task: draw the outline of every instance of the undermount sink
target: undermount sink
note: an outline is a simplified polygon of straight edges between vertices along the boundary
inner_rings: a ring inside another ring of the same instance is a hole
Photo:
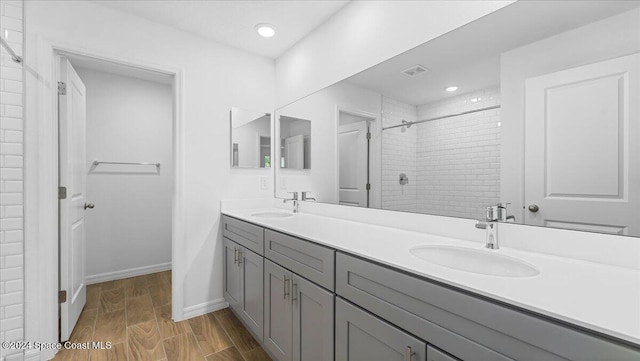
[[[285,212],[271,211],[268,211],[264,212],[260,212],[252,214],[250,215],[254,217],[265,218],[281,218],[290,217],[294,214],[292,213]]]
[[[540,272],[535,267],[517,259],[499,254],[491,253],[496,251],[487,250],[487,251],[463,247],[436,245],[431,246],[423,246],[412,248],[409,252],[416,257],[427,262],[439,265],[445,267],[466,272],[495,276],[510,277],[530,277],[538,275]]]

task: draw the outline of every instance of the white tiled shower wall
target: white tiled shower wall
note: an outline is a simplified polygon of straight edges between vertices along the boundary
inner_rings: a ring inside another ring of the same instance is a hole
[[[419,125],[417,131],[417,201],[418,212],[441,215],[480,219],[485,213],[486,206],[500,202],[500,109],[494,109],[461,116],[426,122]],[[499,88],[493,87],[420,106],[417,110],[418,119],[425,119],[492,106],[500,104]]]
[[[22,65],[14,62],[6,51],[2,49],[0,58],[0,342],[22,340],[24,332],[23,299],[24,270],[23,265],[23,134],[24,81]],[[6,39],[14,51],[22,57],[23,51],[23,0],[0,0],[0,28],[2,37]],[[22,360],[22,351],[0,348],[0,359],[13,360]]]
[[[383,209],[416,212],[417,210],[416,145],[416,126],[402,132],[400,128],[385,130],[382,136],[382,190],[381,205]],[[383,96],[382,115],[383,127],[399,124],[402,120],[415,121],[417,110],[415,106],[400,102]],[[405,185],[399,185],[399,173],[405,173],[409,179],[409,183]]]
[[[386,209],[469,218],[481,218],[487,205],[499,203],[500,173],[500,109],[496,109],[466,115],[416,124],[402,132],[400,128],[385,130],[382,137],[382,208]],[[400,124],[402,120],[411,121],[426,119],[500,104],[500,95],[498,86],[449,98],[417,107],[387,98],[383,98],[383,127]],[[409,179],[409,185],[399,185],[399,173],[405,173]]]

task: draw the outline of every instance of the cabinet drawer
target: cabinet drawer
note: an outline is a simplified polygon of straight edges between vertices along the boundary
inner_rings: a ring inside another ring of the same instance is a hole
[[[404,361],[409,359],[413,361],[426,361],[426,344],[422,341],[372,315],[361,309],[337,297],[336,302],[336,350],[335,361]]]
[[[267,229],[265,232],[265,257],[266,257],[296,273],[330,290],[334,291],[334,279],[335,251],[332,249]]]
[[[256,253],[264,256],[264,228],[226,216],[223,216],[223,233],[224,237],[228,238]]]
[[[451,354],[464,360],[537,360],[640,360],[640,349],[619,343],[548,320],[459,291],[358,258],[338,253],[336,259],[336,293],[394,324],[400,325],[408,331]]]
[[[459,359],[452,357],[445,353],[430,345],[428,345],[427,348],[427,361],[459,361]]]

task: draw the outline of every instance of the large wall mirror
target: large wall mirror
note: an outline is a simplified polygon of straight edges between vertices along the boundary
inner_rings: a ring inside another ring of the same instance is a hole
[[[286,191],[312,191],[319,202],[457,217],[483,219],[487,205],[510,202],[509,211],[517,223],[624,235],[640,236],[640,52],[640,1],[520,1],[275,111],[276,115],[309,120],[312,135],[309,172],[299,174],[276,168],[276,197],[284,196]]]
[[[264,113],[246,110],[233,107],[230,112],[231,132],[230,136],[231,140],[231,166],[234,168],[271,168],[271,115],[268,113]]]

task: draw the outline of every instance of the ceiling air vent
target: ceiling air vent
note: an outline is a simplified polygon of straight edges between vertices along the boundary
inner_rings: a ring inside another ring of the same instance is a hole
[[[412,77],[425,73],[429,71],[428,69],[421,65],[416,65],[402,71],[402,73],[408,76]]]

